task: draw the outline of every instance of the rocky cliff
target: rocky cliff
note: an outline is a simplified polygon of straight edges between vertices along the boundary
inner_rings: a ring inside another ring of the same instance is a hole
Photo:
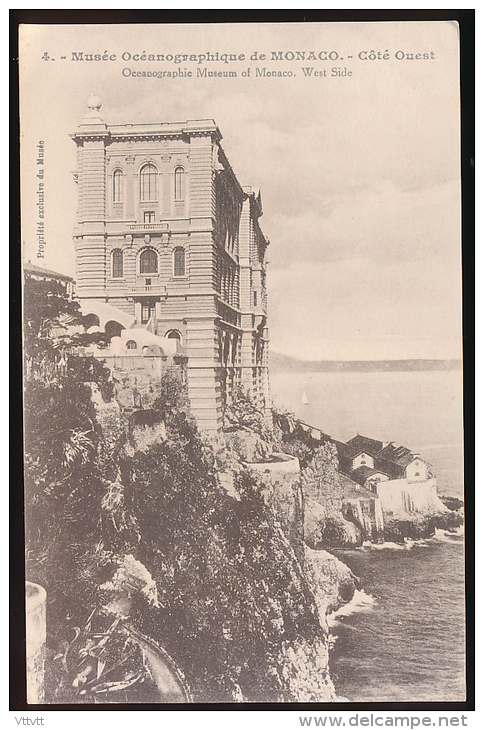
[[[49,656],[57,668],[49,685],[50,701],[84,702],[79,683],[87,680],[81,662],[64,676],[59,647],[70,645],[76,627],[85,627],[85,640],[90,643],[90,617],[112,603],[112,582],[128,555],[151,577],[149,593],[127,579],[125,589],[129,595],[129,621],[132,629],[166,651],[186,681],[194,702],[327,702],[336,700],[328,669],[328,632],[325,613],[351,593],[351,576],[329,559],[316,559],[304,546],[304,508],[297,460],[270,454],[267,462],[254,469],[238,455],[218,457],[216,448],[201,437],[193,420],[180,405],[167,398],[154,402],[145,424],[102,398],[95,385],[82,391],[90,422],[96,422],[96,438],[85,452],[75,451],[77,472],[61,463],[64,512],[57,511],[55,540],[38,515],[35,554],[46,557],[28,566],[29,574],[45,587],[50,598],[47,616],[51,644]],[[55,452],[41,473],[45,483],[43,515],[54,509],[52,491],[47,477],[57,456]],[[122,660],[122,636],[116,637],[116,651]],[[46,398],[66,397],[49,387]],[[230,483],[221,479],[221,470],[231,474]],[[114,691],[101,699],[117,701]],[[38,512],[38,502],[32,501],[29,510]],[[58,430],[52,427],[52,438],[58,438]]]

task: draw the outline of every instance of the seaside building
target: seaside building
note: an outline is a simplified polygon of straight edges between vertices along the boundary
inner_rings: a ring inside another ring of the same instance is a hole
[[[170,123],[107,125],[101,115],[101,101],[93,95],[88,101],[89,110],[72,137],[77,146],[78,212],[74,235],[77,265],[77,296],[89,327],[103,329],[112,336],[109,356],[137,359],[173,356],[184,356],[191,409],[201,429],[214,433],[221,430],[223,411],[237,385],[249,390],[257,406],[269,416],[268,339],[265,253],[269,243],[258,224],[263,210],[259,191],[240,185],[220,144],[222,136],[214,121],[209,119]]]
[[[379,441],[359,434],[346,442],[332,440],[337,450],[340,470],[355,482],[371,492],[380,499],[384,512],[395,514],[401,512],[425,512],[442,509],[442,505],[437,495],[437,482],[431,472],[429,464],[418,454],[414,453],[406,447]]]

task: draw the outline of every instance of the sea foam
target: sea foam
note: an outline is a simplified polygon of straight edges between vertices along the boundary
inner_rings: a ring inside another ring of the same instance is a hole
[[[435,534],[431,539],[432,541],[437,542],[455,543],[458,540],[464,536],[464,524],[452,530],[448,530],[436,528]]]
[[[372,610],[375,605],[376,601],[373,596],[368,594],[363,590],[356,590],[351,601],[327,616],[328,626],[330,627],[335,624],[336,620],[344,616],[348,616],[352,614],[364,611]]]
[[[404,543],[387,542],[379,543],[373,543],[366,540],[361,547],[356,549],[363,550],[363,551],[368,549],[373,550],[408,550],[411,546],[406,539]]]

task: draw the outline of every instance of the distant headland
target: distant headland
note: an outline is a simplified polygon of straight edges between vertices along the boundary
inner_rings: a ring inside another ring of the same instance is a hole
[[[390,372],[413,371],[440,371],[457,370],[461,368],[461,360],[453,359],[446,360],[436,359],[413,359],[391,360],[372,360],[332,361],[328,360],[308,361],[297,359],[287,355],[271,352],[269,354],[270,369],[272,373],[289,371],[310,372]]]

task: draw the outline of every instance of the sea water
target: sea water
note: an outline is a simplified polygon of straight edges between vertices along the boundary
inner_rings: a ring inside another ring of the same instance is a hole
[[[353,601],[331,617],[332,647],[330,656],[331,674],[338,694],[352,702],[424,702],[463,701],[465,697],[465,599],[463,534],[438,531],[434,538],[397,544],[365,545],[360,549],[335,551],[360,579],[360,585]],[[271,389],[275,405],[294,411],[297,417],[338,439],[347,440],[357,433],[385,441],[394,441],[410,448],[431,463],[441,494],[463,498],[462,415],[461,372],[445,371],[363,373],[349,372],[308,373],[288,372],[271,374]],[[302,393],[306,393],[309,403],[302,405]]]

